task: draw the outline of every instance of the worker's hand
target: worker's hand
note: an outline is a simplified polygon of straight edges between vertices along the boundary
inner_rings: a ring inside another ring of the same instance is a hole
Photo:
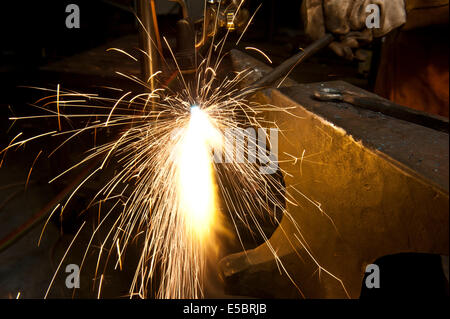
[[[383,36],[406,22],[406,13],[404,0],[303,0],[302,14],[305,25],[305,30],[308,35],[315,40],[320,38],[327,32],[334,33],[339,41],[333,42],[330,46],[338,55],[349,59],[357,58],[362,59],[357,50],[361,45],[371,42],[374,37],[379,37]],[[375,4],[379,6],[380,10],[380,28],[367,29],[366,22],[369,13],[365,9],[371,4]]]

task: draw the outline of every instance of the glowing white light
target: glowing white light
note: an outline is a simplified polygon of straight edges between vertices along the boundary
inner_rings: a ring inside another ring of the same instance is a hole
[[[178,179],[177,184],[180,209],[183,213],[186,219],[189,231],[194,231],[197,235],[202,236],[206,234],[210,231],[215,218],[216,206],[216,191],[212,158],[211,153],[212,144],[218,140],[216,138],[219,133],[212,124],[207,114],[197,106],[192,106],[189,123],[178,145],[177,167]]]

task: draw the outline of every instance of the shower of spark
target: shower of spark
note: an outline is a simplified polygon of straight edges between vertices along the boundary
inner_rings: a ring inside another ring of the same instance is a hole
[[[161,88],[149,93],[133,95],[129,91],[116,100],[93,95],[61,90],[44,90],[55,93],[38,101],[33,105],[52,114],[24,117],[11,117],[12,121],[48,118],[60,119],[63,128],[64,120],[75,126],[75,119],[86,119],[81,128],[51,131],[29,138],[21,139],[22,133],[15,137],[2,153],[32,141],[50,136],[69,136],[49,156],[76,137],[94,132],[98,135],[109,129],[117,129],[118,137],[113,141],[93,147],[84,159],[62,172],[49,182],[53,182],[85,163],[97,160],[99,164],[89,176],[84,179],[62,205],[55,207],[47,221],[56,213],[64,214],[65,209],[78,190],[92,178],[114,163],[117,170],[113,177],[95,194],[89,206],[105,206],[105,202],[112,202],[113,207],[104,215],[93,232],[80,265],[81,271],[95,238],[113,215],[114,210],[120,211],[107,235],[102,239],[98,256],[97,271],[101,272],[102,263],[107,262],[114,251],[117,255],[117,264],[122,266],[125,250],[132,241],[144,237],[141,257],[130,290],[130,296],[147,297],[149,281],[158,273],[160,278],[157,298],[197,298],[203,296],[202,284],[207,254],[214,254],[217,248],[216,237],[221,228],[221,210],[217,198],[220,189],[228,195],[224,180],[244,191],[238,202],[229,202],[230,208],[237,212],[233,219],[246,220],[245,211],[258,203],[270,210],[263,195],[268,182],[262,180],[257,165],[248,163],[233,163],[226,170],[231,173],[238,171],[241,176],[236,179],[218,175],[212,154],[214,149],[223,148],[224,156],[233,156],[235,150],[225,148],[224,131],[248,124],[259,127],[256,115],[268,107],[249,102],[243,98],[237,98],[240,84],[252,71],[248,70],[237,74],[231,79],[226,78],[214,87],[217,80],[214,69],[202,67],[198,71],[198,80],[195,89],[188,87],[179,92],[168,94]],[[134,79],[138,83],[148,88],[147,83]],[[270,201],[281,207],[282,203],[276,204],[274,196]],[[259,211],[251,214],[263,214],[268,212]],[[99,280],[99,293],[103,281]],[[104,278],[96,273],[94,278]],[[91,112],[79,112],[80,108]],[[205,73],[213,75],[208,78]]]
[[[217,46],[212,45],[207,56],[197,69],[195,81],[187,84],[180,73],[178,79],[185,89],[175,92],[162,85],[152,91],[150,84],[135,77],[118,73],[143,87],[147,93],[126,92],[118,99],[105,98],[94,94],[85,94],[61,89],[58,84],[57,90],[41,89],[53,93],[33,105],[49,114],[29,117],[12,117],[11,120],[53,119],[59,128],[27,139],[18,134],[0,154],[35,140],[53,136],[68,136],[49,156],[76,137],[86,134],[98,135],[113,129],[117,134],[115,140],[92,147],[84,159],[61,173],[49,182],[55,181],[85,163],[97,161],[98,165],[78,186],[64,203],[58,204],[47,219],[47,224],[53,214],[64,214],[65,209],[78,190],[92,178],[105,170],[108,165],[114,165],[115,173],[95,195],[87,208],[110,202],[112,207],[100,219],[90,238],[80,265],[82,269],[89,251],[99,248],[95,278],[99,278],[97,287],[100,298],[104,270],[113,253],[117,255],[116,267],[123,267],[126,248],[134,241],[142,242],[141,254],[129,292],[130,297],[150,297],[149,286],[157,277],[159,286],[156,298],[199,298],[204,296],[203,283],[207,258],[217,250],[217,236],[222,230],[222,212],[228,212],[236,230],[238,220],[267,240],[257,217],[271,216],[276,210],[280,211],[295,224],[294,220],[284,208],[286,201],[296,202],[275,175],[262,175],[257,164],[248,162],[230,162],[219,171],[213,159],[213,150],[222,149],[225,158],[233,158],[237,152],[246,153],[243,149],[234,150],[226,144],[225,130],[247,127],[276,127],[276,123],[265,122],[263,112],[289,112],[289,109],[268,105],[263,105],[247,100],[240,90],[241,85],[253,71],[249,69],[219,80],[216,74],[221,64],[224,37]],[[93,242],[108,223],[112,224],[98,247],[93,247]],[[280,266],[286,271],[275,250],[268,244]],[[300,235],[298,239],[306,251],[308,246]],[[56,272],[45,295],[47,297],[56,276]],[[73,128],[77,120],[82,120],[80,128]],[[223,196],[221,208],[218,200],[219,192]],[[215,61],[212,57],[213,50],[218,53]],[[252,145],[248,142],[248,147],[260,148],[258,144]],[[157,82],[160,71],[152,76]],[[238,192],[238,196],[233,196],[230,189]],[[279,190],[279,194],[272,193],[269,189]],[[323,268],[314,259],[319,269]]]

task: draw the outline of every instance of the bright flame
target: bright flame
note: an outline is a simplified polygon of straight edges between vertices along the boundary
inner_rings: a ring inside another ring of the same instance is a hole
[[[218,131],[213,125],[207,114],[197,106],[192,106],[191,111],[190,120],[180,141],[178,150],[177,163],[177,173],[178,179],[177,184],[178,190],[179,208],[183,215],[186,221],[186,226],[189,233],[193,232],[200,240],[209,234],[217,216],[216,197],[216,190],[211,150],[218,143],[220,135]]]

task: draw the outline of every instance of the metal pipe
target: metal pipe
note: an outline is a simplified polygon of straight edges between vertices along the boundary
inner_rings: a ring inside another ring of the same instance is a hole
[[[154,0],[139,0],[137,3],[137,14],[142,24],[139,30],[139,37],[140,47],[145,53],[141,59],[141,72],[142,80],[147,83],[152,74],[158,71],[159,63],[158,64],[159,58],[158,47],[160,46],[158,25],[156,19],[156,12],[154,4]],[[155,88],[154,79],[150,79],[150,85],[152,92]]]

